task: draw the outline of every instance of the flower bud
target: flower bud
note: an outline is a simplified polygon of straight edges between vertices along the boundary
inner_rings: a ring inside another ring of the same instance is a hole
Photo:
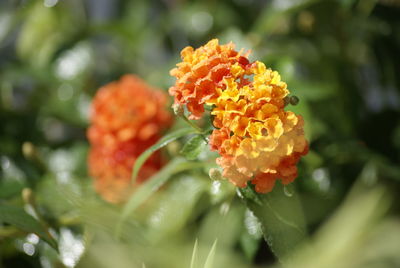
[[[22,152],[23,154],[26,159],[33,159],[35,157],[36,151],[35,146],[30,142],[24,142],[22,146]]]
[[[216,168],[211,168],[209,171],[209,177],[213,180],[221,180],[222,178],[222,174],[220,170]]]
[[[290,101],[290,97],[289,96],[285,96],[283,100],[284,102],[284,103],[285,108],[288,104],[289,106]]]
[[[30,204],[34,203],[34,198],[32,190],[29,188],[24,188],[22,191],[22,198],[26,204]]]
[[[290,104],[294,106],[298,104],[300,100],[299,99],[297,96],[290,96],[290,101],[289,99]]]
[[[173,106],[173,110],[175,114],[175,115],[179,116],[183,116],[184,114],[184,109],[182,105],[176,104],[174,105]]]

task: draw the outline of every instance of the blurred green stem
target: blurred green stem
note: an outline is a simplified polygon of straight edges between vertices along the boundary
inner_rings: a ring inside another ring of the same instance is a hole
[[[0,238],[11,237],[13,237],[21,235],[25,233],[19,229],[13,226],[2,226],[0,229]]]
[[[49,231],[49,226],[39,212],[39,211],[37,207],[35,197],[33,192],[32,189],[28,188],[24,188],[22,191],[22,197],[24,201],[27,205],[31,207],[33,213],[35,218],[37,219],[42,226],[49,237],[55,240],[55,239],[51,233]]]

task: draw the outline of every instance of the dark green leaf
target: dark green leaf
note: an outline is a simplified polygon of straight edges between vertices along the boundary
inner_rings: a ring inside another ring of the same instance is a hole
[[[306,235],[305,225],[305,221],[301,205],[294,189],[290,189],[290,196],[286,194],[281,184],[277,183],[272,192],[265,194],[258,194],[254,192],[252,196],[248,193],[254,191],[250,186],[239,190],[241,194],[240,197],[244,199],[248,207],[260,221],[264,238],[276,256],[282,261],[303,241]],[[259,198],[254,199],[254,195]]]
[[[202,135],[196,135],[194,136],[188,140],[182,149],[180,153],[184,156],[189,160],[195,160],[200,153],[201,153],[203,149],[206,144]]]
[[[0,222],[10,224],[15,226],[23,231],[30,232],[34,233],[40,237],[50,245],[57,250],[57,243],[55,239],[50,235],[43,225],[38,222],[35,218],[28,214],[21,208],[4,204],[0,204]]]
[[[20,193],[21,191],[25,186],[26,185],[22,182],[17,180],[4,180],[4,181],[0,183],[0,198],[8,198],[15,195]]]

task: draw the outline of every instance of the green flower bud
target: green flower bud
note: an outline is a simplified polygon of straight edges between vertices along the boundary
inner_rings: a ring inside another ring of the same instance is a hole
[[[295,105],[294,106],[298,104],[300,100],[299,99],[297,96],[291,96],[290,99],[290,101],[289,101],[291,105]]]

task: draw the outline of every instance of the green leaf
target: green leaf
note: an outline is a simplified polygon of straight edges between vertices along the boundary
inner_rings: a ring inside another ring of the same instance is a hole
[[[138,157],[133,167],[132,176],[131,180],[133,185],[135,181],[139,171],[142,166],[145,162],[151,155],[152,153],[165,146],[171,142],[177,139],[186,135],[192,134],[196,132],[197,131],[192,128],[182,128],[184,129],[179,129],[173,132],[166,135],[162,138],[154,145],[149,148]]]
[[[184,156],[189,160],[195,160],[200,153],[201,153],[203,149],[206,144],[202,135],[196,135],[189,139],[180,152],[183,156]]]
[[[218,240],[216,239],[213,244],[211,249],[208,255],[204,265],[204,268],[212,268],[213,266],[214,259],[216,250],[217,242]]]
[[[253,237],[247,232],[243,232],[240,238],[240,245],[244,253],[244,254],[248,261],[252,261],[255,255],[256,254],[260,244],[260,239],[257,239]]]
[[[1,199],[5,199],[13,196],[20,193],[25,186],[25,183],[18,180],[2,180],[4,181],[0,182],[0,197]]]
[[[264,238],[275,255],[282,261],[305,239],[306,235],[305,220],[301,205],[296,193],[293,189],[290,189],[290,195],[285,192],[283,186],[279,183],[277,183],[272,192],[265,194],[258,194],[249,186],[243,189],[239,189],[240,194],[239,195],[245,202],[247,206],[254,214],[260,222]],[[261,203],[255,202],[253,197],[249,197],[248,192],[253,191],[253,195],[256,195]],[[292,187],[294,185],[288,185],[284,187]]]
[[[190,268],[195,268],[195,264],[197,256],[198,248],[198,241],[196,238],[193,250],[191,259]]]
[[[172,175],[180,172],[186,170],[191,170],[191,169],[204,167],[207,163],[188,162],[182,158],[176,158],[165,166],[156,174],[150,178],[137,189],[125,205],[122,211],[121,217],[117,226],[116,231],[116,236],[119,237],[123,223],[135,210],[155,192],[163,185],[169,180]]]
[[[240,203],[236,202],[232,202],[232,198],[222,203],[218,206],[215,206],[205,214],[200,227],[198,234],[200,241],[211,243],[218,237],[218,243],[224,248],[234,248],[238,241],[240,237],[241,231],[243,228],[243,214],[244,206]]]
[[[30,233],[34,233],[40,237],[56,250],[58,249],[57,242],[48,232],[37,220],[27,213],[21,208],[9,205],[4,204],[0,204],[0,222],[9,224],[13,225],[22,230]]]
[[[166,237],[179,233],[186,225],[201,209],[199,205],[206,203],[201,199],[208,189],[210,182],[207,178],[193,174],[182,173],[174,176],[174,180],[169,183],[167,187],[164,187],[162,192],[158,193],[159,198],[157,200],[154,204],[155,209],[151,209],[149,216],[148,225],[149,228],[148,235],[152,241],[159,241]]]

